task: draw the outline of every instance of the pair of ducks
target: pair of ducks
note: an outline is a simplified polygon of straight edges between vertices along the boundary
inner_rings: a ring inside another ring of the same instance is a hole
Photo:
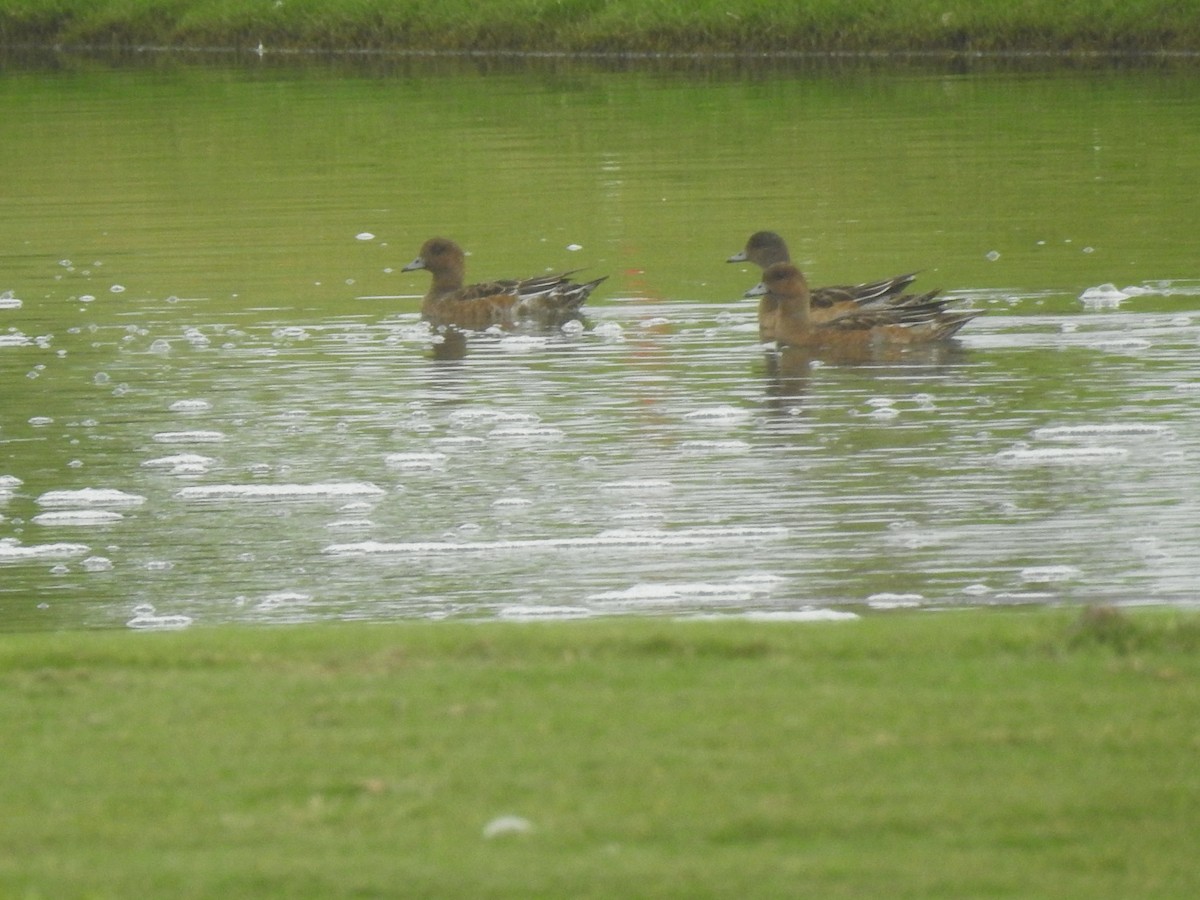
[[[727,262],[751,262],[763,268],[762,282],[745,295],[760,297],[758,315],[761,340],[783,347],[869,347],[928,343],[946,340],[981,312],[947,310],[952,300],[937,297],[937,290],[924,294],[904,294],[904,290],[915,280],[915,273],[858,285],[826,287],[810,290],[802,273],[792,264],[784,239],[771,231],[753,233],[742,251],[730,257]],[[512,327],[524,321],[553,328],[577,317],[585,300],[606,276],[582,284],[570,281],[571,272],[464,286],[465,254],[453,240],[435,237],[425,242],[416,258],[401,271],[430,270],[433,280],[421,306],[422,316],[434,325],[479,330],[493,326]]]

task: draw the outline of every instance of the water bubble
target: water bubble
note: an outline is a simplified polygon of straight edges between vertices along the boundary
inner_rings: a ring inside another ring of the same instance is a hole
[[[611,340],[617,340],[623,338],[623,328],[618,322],[602,322],[593,327],[593,333],[594,335]]]
[[[1129,294],[1120,290],[1112,283],[1105,283],[1098,286],[1090,287],[1084,290],[1078,298],[1084,305],[1093,308],[1115,308],[1123,301],[1129,298]]]
[[[985,258],[990,261],[996,261],[1000,259],[1001,255],[997,250],[993,250],[985,254]]]
[[[375,235],[373,233],[364,231],[356,235],[356,240],[363,241],[370,241],[375,239]]]
[[[81,563],[81,567],[88,572],[98,572],[109,571],[113,569],[113,564],[111,560],[107,558],[98,556],[91,556],[84,559]]]
[[[127,289],[122,285],[118,284],[114,284],[109,289],[111,293],[116,294],[122,293]]]

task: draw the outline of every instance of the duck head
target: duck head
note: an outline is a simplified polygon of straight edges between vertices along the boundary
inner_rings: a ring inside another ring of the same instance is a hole
[[[776,233],[768,231],[759,231],[751,235],[744,249],[738,253],[728,258],[728,263],[749,261],[764,269],[776,263],[789,261],[790,257],[788,249],[783,239]]]
[[[411,262],[404,266],[401,271],[413,271],[421,269],[427,269],[434,272],[444,271],[462,267],[465,256],[461,247],[452,240],[435,236],[424,242],[417,257]]]
[[[784,262],[771,265],[763,273],[762,281],[757,285],[746,292],[746,297],[761,297],[764,307],[779,308],[787,312],[803,316],[807,315],[809,303],[809,288],[803,273],[793,264]]]

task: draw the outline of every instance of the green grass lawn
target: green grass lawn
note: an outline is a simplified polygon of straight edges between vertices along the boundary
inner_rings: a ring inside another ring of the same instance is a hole
[[[256,46],[260,40],[270,47],[624,52],[759,51],[1117,51],[1200,51],[1200,4],[1195,0],[955,0],[875,0],[869,3],[822,0],[788,3],[765,0],[455,0],[292,0],[248,2],[221,0],[7,0],[0,11],[0,42],[163,44],[178,46]]]
[[[1200,620],[1159,611],[1081,620],[1071,611],[886,615],[832,625],[616,620],[519,625],[462,623],[194,629],[176,633],[16,634],[0,638],[0,768],[0,897],[727,897],[732,895],[838,897],[1193,897],[1200,891],[1194,838],[1200,824]],[[487,824],[505,815],[524,818],[532,830],[485,838]]]

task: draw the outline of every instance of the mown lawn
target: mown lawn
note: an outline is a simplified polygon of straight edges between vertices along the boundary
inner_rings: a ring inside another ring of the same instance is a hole
[[[1072,610],[883,615],[846,623],[806,624],[621,620],[527,624],[438,623],[193,630],[174,633],[18,634],[0,638],[0,767],[0,895],[22,897],[382,897],[386,896],[563,897],[891,896],[1192,897],[1200,891],[1194,839],[1200,819],[1200,619],[1158,611],[1080,618]],[[484,829],[506,815],[522,820],[490,838]]]

